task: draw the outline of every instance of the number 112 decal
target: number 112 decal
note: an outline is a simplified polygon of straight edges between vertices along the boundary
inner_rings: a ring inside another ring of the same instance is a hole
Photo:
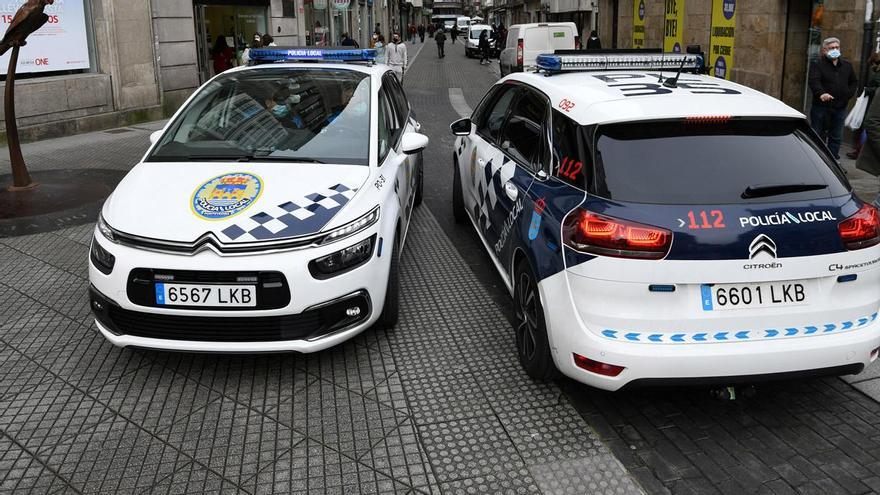
[[[689,229],[693,230],[704,229],[718,229],[725,228],[724,217],[723,212],[719,210],[712,210],[708,213],[703,210],[696,212],[692,210],[687,213],[689,222],[687,224]]]

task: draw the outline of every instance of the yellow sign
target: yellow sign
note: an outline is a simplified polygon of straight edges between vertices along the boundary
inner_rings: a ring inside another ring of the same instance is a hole
[[[645,48],[645,25],[646,9],[645,0],[634,0],[633,24],[632,47],[638,49]]]
[[[665,16],[664,39],[664,52],[674,52],[679,53],[684,52],[683,41],[683,28],[684,20],[685,0],[665,0]]]
[[[729,80],[731,76],[734,60],[734,52],[736,19],[735,15],[736,7],[736,0],[713,0],[709,58],[708,62],[712,75]]]

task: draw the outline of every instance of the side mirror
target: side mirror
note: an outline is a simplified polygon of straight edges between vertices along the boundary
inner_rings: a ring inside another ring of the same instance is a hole
[[[150,134],[149,138],[151,145],[155,145],[159,140],[163,134],[164,130],[158,130]]]
[[[408,155],[416,154],[426,148],[429,143],[429,138],[422,134],[414,132],[408,132],[403,135],[401,141],[401,152]]]
[[[470,135],[472,128],[472,123],[469,118],[465,118],[456,121],[450,124],[450,129],[454,135],[459,136],[465,136]]]

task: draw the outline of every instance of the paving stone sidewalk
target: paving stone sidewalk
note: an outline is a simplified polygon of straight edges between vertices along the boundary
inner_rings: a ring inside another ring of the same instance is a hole
[[[418,209],[402,262],[402,311],[399,325],[391,331],[371,330],[337,348],[311,355],[230,356],[123,350],[107,344],[94,328],[88,308],[87,253],[93,225],[84,225],[44,234],[0,239],[0,450],[0,492],[73,493],[270,492],[311,493],[640,493],[639,487],[554,384],[534,383],[518,367],[510,325],[486,294],[426,207]],[[158,125],[66,138],[24,147],[32,168],[83,167],[130,167],[145,149],[149,132]]]

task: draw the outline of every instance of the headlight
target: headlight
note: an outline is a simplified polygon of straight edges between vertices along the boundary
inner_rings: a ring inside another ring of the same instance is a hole
[[[320,241],[320,244],[327,244],[350,236],[365,229],[374,224],[378,221],[380,212],[378,205],[377,207],[361,217],[349,223],[331,231]]]
[[[114,233],[113,229],[108,226],[104,218],[102,213],[100,213],[98,219],[97,226],[102,235],[107,239],[112,242],[116,242]]]
[[[90,253],[90,259],[94,266],[101,272],[106,275],[109,275],[112,271],[115,264],[115,257],[103,248],[100,245],[94,237],[91,242]]]
[[[370,237],[353,245],[341,250],[314,260],[309,263],[309,270],[313,277],[317,279],[326,279],[353,269],[365,263],[372,256],[376,235]]]

